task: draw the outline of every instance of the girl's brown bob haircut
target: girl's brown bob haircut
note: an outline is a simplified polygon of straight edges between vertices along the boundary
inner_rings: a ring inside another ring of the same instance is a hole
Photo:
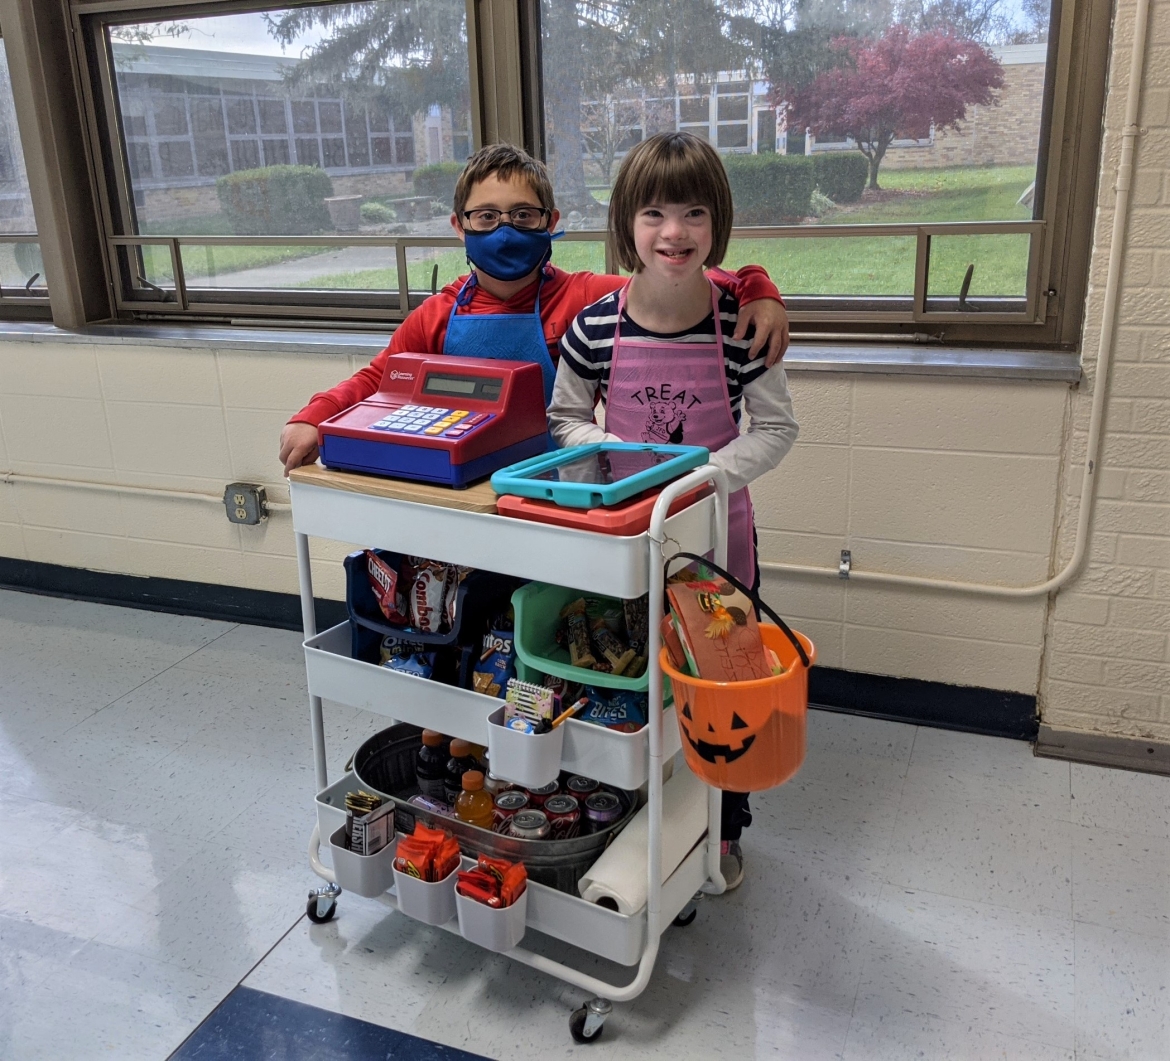
[[[620,267],[630,272],[642,271],[643,265],[637,254],[633,235],[634,221],[638,211],[651,204],[704,205],[711,213],[713,239],[710,253],[703,266],[709,268],[719,265],[725,256],[733,223],[733,200],[727,176],[719,154],[708,141],[685,131],[657,134],[637,145],[625,156],[612,190],[608,224],[610,239]]]

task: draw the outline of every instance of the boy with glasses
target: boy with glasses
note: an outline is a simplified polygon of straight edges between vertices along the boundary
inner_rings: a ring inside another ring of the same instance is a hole
[[[583,308],[623,285],[621,276],[566,272],[550,264],[552,233],[560,219],[545,165],[513,145],[499,144],[483,148],[470,158],[456,185],[451,225],[464,245],[473,271],[424,301],[396,328],[388,347],[365,368],[328,391],[318,394],[283,427],[278,456],[287,471],[318,459],[317,424],[377,392],[389,355],[408,352],[529,361],[542,365],[546,403],[551,398],[558,342]],[[788,322],[779,294],[762,267],[748,265],[734,274],[718,270],[709,273],[713,282],[736,296],[742,308],[734,337],[741,340],[752,327],[756,333],[749,352],[753,358],[766,349],[769,365],[782,356],[788,341]]]

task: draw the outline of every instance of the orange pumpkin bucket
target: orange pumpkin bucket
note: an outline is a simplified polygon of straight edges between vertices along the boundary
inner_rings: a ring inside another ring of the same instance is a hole
[[[679,552],[670,560],[690,559],[724,580],[750,600],[757,610],[774,620],[774,625],[760,622],[758,628],[764,645],[775,653],[783,667],[783,673],[750,680],[716,681],[681,672],[672,662],[670,651],[664,644],[659,656],[664,677],[670,681],[685,758],[690,770],[714,788],[736,792],[762,791],[784,783],[796,773],[805,758],[809,671],[816,658],[815,646],[806,636],[792,629],[757,593],[711,560],[690,552]],[[664,601],[665,612],[671,612],[669,593]]]
[[[805,756],[809,670],[784,632],[774,624],[759,624],[764,644],[776,653],[785,669],[784,673],[757,680],[730,682],[708,681],[682,673],[671,664],[668,651],[663,647],[660,658],[663,673],[671,682],[684,755],[690,769],[712,787],[739,792],[761,791],[781,784],[796,774]],[[811,663],[815,660],[815,647],[807,637],[794,630]]]

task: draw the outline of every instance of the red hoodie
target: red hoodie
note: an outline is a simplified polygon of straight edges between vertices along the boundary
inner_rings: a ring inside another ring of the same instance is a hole
[[[450,311],[466,277],[460,277],[414,309],[393,333],[389,346],[375,357],[369,365],[329,390],[318,394],[288,422],[304,422],[314,426],[374,394],[380,385],[388,356],[398,353],[442,353]],[[555,365],[559,338],[584,308],[623,285],[625,277],[584,272],[568,273],[550,264],[541,293],[541,315],[545,338]],[[733,273],[718,268],[708,274],[718,285],[735,294],[744,303],[764,298],[780,299],[779,293],[763,267],[748,265]],[[477,285],[469,305],[460,308],[460,314],[533,313],[538,284],[534,283],[504,302]]]

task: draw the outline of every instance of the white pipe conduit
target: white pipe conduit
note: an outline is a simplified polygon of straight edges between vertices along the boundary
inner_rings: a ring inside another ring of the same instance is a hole
[[[28,475],[12,472],[0,473],[0,482],[8,484],[22,483],[89,490],[101,492],[213,503],[223,507],[223,496],[190,491],[184,491],[165,488],[141,487],[92,481]],[[268,500],[264,503],[267,509],[280,511],[291,510],[291,503]]]
[[[1100,452],[1102,428],[1121,289],[1120,280],[1125,243],[1136,140],[1140,132],[1138,123],[1149,17],[1149,0],[1137,0],[1128,88],[1119,162],[1114,186],[1116,195],[1103,309],[1074,550],[1064,569],[1041,583],[1025,586],[1004,586],[852,570],[846,575],[849,582],[862,582],[965,593],[980,596],[1012,598],[1040,597],[1057,591],[1078,574],[1087,555]],[[838,569],[762,561],[759,566],[766,571],[787,574],[842,578]]]

